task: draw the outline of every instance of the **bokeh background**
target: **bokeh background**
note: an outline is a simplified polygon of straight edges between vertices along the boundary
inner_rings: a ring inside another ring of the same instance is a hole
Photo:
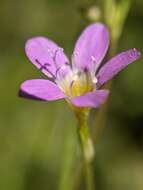
[[[0,190],[71,190],[80,189],[84,190],[83,176],[79,177],[80,163],[78,141],[76,130],[76,121],[73,114],[64,101],[48,103],[32,101],[19,98],[18,93],[19,87],[22,82],[27,79],[38,78],[45,78],[28,60],[24,53],[24,45],[26,40],[32,36],[43,35],[52,39],[65,48],[65,52],[70,55],[76,39],[85,23],[84,22],[81,15],[81,8],[85,2],[80,0],[0,0]],[[140,59],[117,76],[114,81],[108,110],[106,118],[106,124],[102,133],[101,137],[96,146],[96,159],[93,165],[97,190],[143,190],[143,59]],[[123,33],[119,42],[118,52],[134,47],[138,48],[143,52],[143,0],[134,0],[125,25]],[[91,113],[90,122],[92,126],[96,127],[96,118],[98,110]]]

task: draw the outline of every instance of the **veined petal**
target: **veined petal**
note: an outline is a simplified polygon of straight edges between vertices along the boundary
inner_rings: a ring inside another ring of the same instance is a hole
[[[82,96],[78,96],[74,98],[71,100],[72,104],[73,104],[78,107],[89,107],[96,108],[100,106],[100,105],[104,103],[109,93],[109,91],[107,90],[97,90],[93,92],[90,92]]]
[[[130,49],[130,50],[123,52],[114,57],[110,60],[104,65],[102,67],[99,71],[96,77],[97,77],[98,83],[99,86],[103,85],[106,82],[112,78],[119,72],[123,69],[128,65],[138,59],[139,59],[139,58],[141,54],[138,50],[134,49]]]
[[[28,80],[23,83],[20,88],[20,96],[27,98],[41,100],[45,101],[49,101],[61,99],[66,97],[62,91],[59,88],[56,84],[48,80],[38,79],[34,79],[32,80]]]
[[[84,70],[85,69],[93,70],[93,68],[95,72],[103,59],[108,49],[109,43],[109,35],[108,30],[105,25],[104,25],[100,23],[95,23],[97,24],[92,24],[85,29],[80,36],[75,46],[75,48],[73,54],[73,67],[76,67]]]
[[[34,38],[27,40],[25,48],[26,54],[32,63],[46,75],[51,78],[56,78],[56,74],[60,67],[65,66],[65,67],[69,67],[68,63],[70,62],[64,53],[62,48],[61,48],[56,44],[47,38],[43,37],[34,37]]]

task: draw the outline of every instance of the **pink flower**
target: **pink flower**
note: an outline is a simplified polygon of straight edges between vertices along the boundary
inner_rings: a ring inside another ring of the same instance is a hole
[[[128,65],[138,59],[141,55],[139,51],[134,48],[121,53],[111,59],[105,64],[101,68],[101,63],[107,52],[109,45],[109,35],[108,30],[105,25],[100,23],[92,24],[85,29],[77,41],[73,52],[71,64],[67,57],[64,53],[62,48],[50,40],[44,37],[35,37],[27,41],[25,50],[28,57],[33,64],[47,76],[52,80],[36,79],[28,80],[23,83],[20,88],[20,95],[29,98],[41,100],[46,101],[51,101],[61,99],[65,99],[72,104],[78,107],[98,107],[105,102],[108,95],[109,91],[104,89],[100,89],[102,85],[114,77],[114,76]]]

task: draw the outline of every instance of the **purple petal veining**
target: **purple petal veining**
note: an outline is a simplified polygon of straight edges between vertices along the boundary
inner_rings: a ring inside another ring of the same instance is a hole
[[[100,65],[108,49],[109,43],[109,33],[107,27],[103,24],[99,23],[95,23],[88,26],[82,33],[76,43],[73,53],[72,65],[70,64],[68,59],[61,48],[55,43],[47,38],[43,37],[35,37],[27,41],[25,49],[26,54],[32,63],[47,76],[53,80],[51,81],[42,79],[38,79],[28,80],[23,83],[20,88],[20,96],[28,98],[46,101],[51,101],[61,99],[68,99],[69,102],[77,107],[87,107],[96,108],[105,102],[108,96],[109,92],[108,90],[100,89],[102,85],[112,78],[131,63],[140,58],[141,54],[137,49],[131,49],[127,51],[121,53],[111,59],[99,69],[97,75],[96,72]]]
[[[56,78],[56,75],[57,71],[60,67],[68,65],[69,61],[65,54],[64,55],[63,49],[58,46],[58,45],[47,38],[43,37],[35,37],[27,41],[25,48],[26,54],[32,63],[40,70],[46,75],[51,78]]]

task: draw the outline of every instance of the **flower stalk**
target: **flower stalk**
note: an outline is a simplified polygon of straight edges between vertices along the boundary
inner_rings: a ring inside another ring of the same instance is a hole
[[[94,148],[91,137],[90,138],[89,128],[87,124],[87,117],[86,113],[82,113],[80,117],[78,117],[79,121],[79,129],[78,127],[79,132],[80,142],[82,147],[83,155],[84,153],[84,158],[86,162],[91,163],[94,157]]]
[[[78,131],[80,142],[82,153],[83,158],[84,168],[86,179],[87,190],[94,190],[94,177],[92,167],[92,162],[94,159],[95,154],[94,147],[90,134],[89,128],[88,125],[88,120],[89,110],[83,110],[79,112],[76,112],[76,116],[78,120]]]

